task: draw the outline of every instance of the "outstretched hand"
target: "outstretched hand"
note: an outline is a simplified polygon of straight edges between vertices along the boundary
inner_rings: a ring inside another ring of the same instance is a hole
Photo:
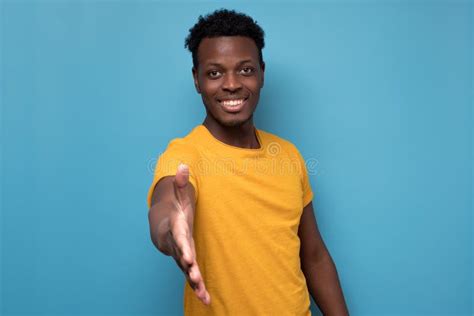
[[[206,305],[210,305],[210,296],[206,289],[196,258],[195,247],[192,230],[194,210],[194,206],[189,195],[187,186],[191,185],[189,182],[189,170],[188,165],[180,164],[174,178],[174,187],[175,197],[174,202],[175,210],[170,217],[169,223],[170,227],[169,233],[167,237],[172,250],[172,256],[185,275],[188,282],[193,289],[198,298]]]

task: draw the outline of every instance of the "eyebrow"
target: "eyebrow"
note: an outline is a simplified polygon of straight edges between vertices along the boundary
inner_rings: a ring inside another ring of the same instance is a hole
[[[207,66],[221,66],[223,65],[216,62],[210,62],[205,64]],[[243,60],[237,63],[237,66],[239,66],[243,64],[248,62],[252,62],[252,60],[250,59],[247,59]]]

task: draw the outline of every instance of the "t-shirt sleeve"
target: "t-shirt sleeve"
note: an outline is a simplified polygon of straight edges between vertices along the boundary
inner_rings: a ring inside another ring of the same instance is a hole
[[[303,157],[297,148],[295,147],[296,152],[298,159],[300,167],[300,174],[303,191],[303,207],[307,206],[312,200],[314,195],[312,190],[307,167],[306,168],[306,163]]]
[[[159,156],[154,170],[152,183],[148,191],[147,200],[148,207],[151,208],[151,201],[154,189],[159,180],[167,176],[173,176],[176,174],[179,164],[183,163],[188,165],[189,169],[189,183],[194,186],[196,200],[198,197],[198,181],[194,172],[197,161],[197,154],[193,147],[183,141],[184,140],[179,138],[171,141],[168,145],[165,151],[161,154]]]

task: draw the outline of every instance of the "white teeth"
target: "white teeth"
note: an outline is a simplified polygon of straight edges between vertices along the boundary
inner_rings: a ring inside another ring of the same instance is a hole
[[[222,101],[222,104],[225,106],[236,106],[241,104],[245,101],[242,99],[238,99],[240,100],[232,100],[226,101]]]

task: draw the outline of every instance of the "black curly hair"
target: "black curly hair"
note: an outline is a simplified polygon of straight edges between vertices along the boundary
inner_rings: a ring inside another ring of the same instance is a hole
[[[205,38],[209,38],[223,36],[244,36],[253,39],[259,51],[259,61],[262,66],[263,62],[262,50],[264,47],[264,31],[251,17],[243,13],[237,12],[233,10],[220,9],[204,16],[199,16],[197,23],[189,30],[189,33],[185,40],[185,47],[192,53],[193,65],[196,69],[198,65],[198,60],[197,53],[200,42]]]

